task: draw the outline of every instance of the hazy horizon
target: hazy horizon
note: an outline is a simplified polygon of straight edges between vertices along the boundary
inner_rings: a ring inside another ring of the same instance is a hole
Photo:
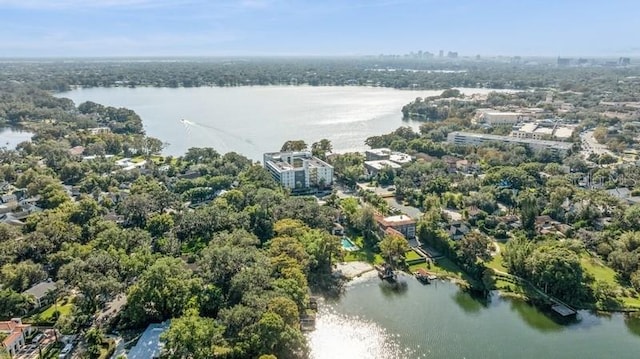
[[[640,56],[640,42],[632,36],[640,32],[640,23],[635,19],[640,10],[640,2],[628,0],[612,0],[607,2],[567,0],[542,4],[535,0],[512,1],[498,0],[475,1],[413,0],[330,0],[319,2],[307,0],[92,0],[0,0],[0,58],[35,58],[210,57],[317,57],[372,56],[380,54],[403,54],[422,50],[437,54],[441,50],[458,52],[459,56],[588,57]]]

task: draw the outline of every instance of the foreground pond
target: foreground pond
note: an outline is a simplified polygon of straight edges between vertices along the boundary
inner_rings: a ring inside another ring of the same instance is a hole
[[[640,319],[626,318],[622,313],[609,316],[597,316],[585,311],[580,312],[576,321],[562,326],[535,308],[522,301],[500,297],[497,293],[492,293],[488,300],[477,300],[451,283],[438,281],[430,285],[422,285],[412,277],[405,276],[400,279],[407,285],[398,291],[376,278],[360,280],[350,284],[344,295],[338,300],[328,300],[320,305],[316,330],[308,335],[313,356],[317,359],[342,358],[567,358],[638,358],[640,347]]]

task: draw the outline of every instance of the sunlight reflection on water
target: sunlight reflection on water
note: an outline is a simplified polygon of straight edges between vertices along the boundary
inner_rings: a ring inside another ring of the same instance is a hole
[[[308,334],[309,343],[311,350],[311,357],[315,359],[326,359],[347,358],[351,359],[368,358],[379,358],[383,359],[404,358],[410,357],[413,353],[407,349],[403,349],[393,338],[394,335],[389,333],[378,324],[357,317],[340,314],[324,306],[321,306],[316,324],[316,330]]]

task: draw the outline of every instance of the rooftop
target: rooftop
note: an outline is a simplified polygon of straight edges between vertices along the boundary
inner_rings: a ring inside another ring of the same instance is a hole
[[[449,134],[451,136],[463,136],[469,138],[475,138],[479,140],[486,141],[510,142],[527,144],[534,145],[541,145],[546,146],[552,148],[556,148],[564,150],[570,150],[573,144],[568,142],[553,141],[545,140],[541,140],[526,138],[515,138],[515,137],[476,133],[466,132],[461,132],[457,131]]]
[[[377,160],[375,161],[364,161],[365,165],[369,166],[377,170],[381,170],[385,167],[389,167],[395,169],[401,168],[402,167],[398,164],[389,160]]]
[[[410,217],[406,215],[402,214],[403,215],[399,215],[387,217],[384,218],[384,221],[390,224],[395,225],[408,224],[415,223],[415,220]]]
[[[46,296],[48,292],[54,290],[56,287],[56,283],[52,281],[44,281],[35,285],[23,292],[23,294],[33,295],[34,297],[38,298],[42,298]]]
[[[127,353],[127,358],[132,359],[150,359],[159,357],[163,347],[163,343],[160,342],[160,337],[169,327],[169,321],[161,323],[150,324],[141,336],[134,347]]]

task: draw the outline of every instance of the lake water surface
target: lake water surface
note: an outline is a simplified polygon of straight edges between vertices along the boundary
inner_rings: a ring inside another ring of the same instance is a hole
[[[353,283],[339,300],[327,301],[320,305],[316,331],[309,333],[309,338],[313,359],[351,358],[532,358],[640,358],[640,319],[630,319],[621,314],[609,316],[595,316],[586,311],[581,311],[576,322],[565,325],[559,324],[525,302],[500,297],[497,293],[493,293],[488,301],[478,301],[449,282],[438,281],[430,285],[423,285],[409,275],[400,278],[407,283],[403,290],[395,290],[375,277]]]
[[[25,141],[30,141],[33,135],[33,133],[14,128],[6,127],[0,127],[0,148],[5,147],[9,149],[15,149],[18,144]]]
[[[78,89],[56,95],[72,99],[77,105],[85,101],[91,101],[107,105],[133,109],[142,117],[146,133],[168,143],[164,154],[181,155],[190,147],[212,147],[221,152],[235,151],[255,160],[261,160],[264,152],[278,151],[286,140],[302,139],[309,144],[323,138],[331,140],[335,151],[365,150],[364,141],[367,137],[387,133],[403,125],[417,129],[421,123],[402,120],[401,107],[418,97],[438,95],[442,91],[413,91],[384,88],[359,87],[258,86],[225,88],[215,87],[185,88],[98,88]],[[465,94],[490,92],[486,89],[461,89]]]

